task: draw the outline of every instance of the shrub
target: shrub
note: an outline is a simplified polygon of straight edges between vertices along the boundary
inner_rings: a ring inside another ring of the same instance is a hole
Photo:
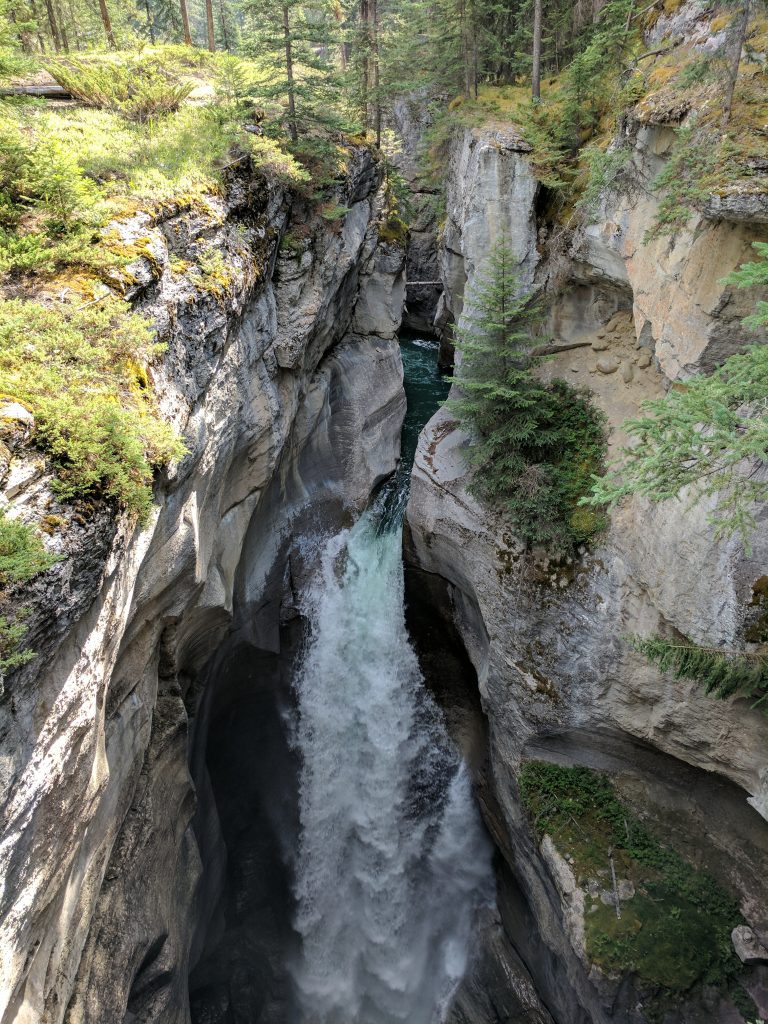
[[[74,96],[87,105],[112,111],[140,124],[177,110],[192,90],[194,83],[174,81],[164,72],[159,62],[134,58],[124,61],[99,63],[73,59],[50,61],[47,68],[55,79]]]
[[[760,259],[743,264],[725,279],[726,283],[733,283],[739,288],[768,287],[768,243],[754,242],[753,246]],[[758,300],[755,314],[744,319],[743,323],[746,328],[758,330],[768,325],[768,301]]]
[[[57,488],[63,498],[96,493],[114,501],[143,520],[151,507],[152,467],[180,457],[185,449],[174,432],[156,413],[151,395],[137,372],[161,350],[152,340],[149,325],[141,315],[127,313],[127,304],[112,298],[86,308],[46,307],[39,303],[16,300],[0,303],[0,391],[16,397],[31,409],[36,419],[36,442],[54,458],[58,476]]]
[[[32,527],[17,520],[8,519],[4,511],[0,510],[0,588],[6,588],[15,584],[26,582],[52,565],[58,559],[46,552],[42,542]]]
[[[249,135],[249,145],[254,167],[267,171],[273,175],[279,180],[289,185],[307,184],[311,179],[310,173],[289,153],[284,151],[277,142],[267,137]]]
[[[586,220],[596,214],[601,200],[605,194],[620,190],[628,168],[631,164],[632,154],[628,146],[619,146],[606,152],[596,146],[587,147],[582,154],[586,163],[586,183],[575,208]]]

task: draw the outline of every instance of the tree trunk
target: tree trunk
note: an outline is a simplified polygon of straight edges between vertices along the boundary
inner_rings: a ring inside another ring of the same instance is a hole
[[[213,11],[212,0],[206,0],[206,10],[207,36],[208,48],[210,52],[215,52],[216,48],[215,40]]]
[[[469,10],[468,41],[469,73],[468,77],[469,95],[477,99],[478,95],[478,56],[477,33],[477,16],[475,0],[470,0]]]
[[[468,97],[472,95],[470,50],[469,43],[469,32],[466,5],[464,0],[460,0],[458,11],[459,19],[461,47],[461,53],[463,77],[463,86],[464,94]]]
[[[370,36],[369,23],[370,17],[369,0],[361,0],[360,7],[360,19],[362,27],[362,47],[363,51],[361,65],[361,92],[360,101],[363,123],[364,135],[367,135],[369,120],[368,112],[370,65]]]
[[[72,0],[68,0],[68,7],[70,19],[75,35],[75,46],[76,50],[82,49],[82,37],[78,25],[77,17],[74,8]]]
[[[66,54],[70,52],[69,42],[64,19],[61,8],[57,6],[56,9],[59,32],[62,47]]]
[[[41,30],[40,32],[41,25],[35,0],[30,0],[30,4],[33,17],[36,24],[37,33],[37,37],[42,54],[46,52],[45,42]]]
[[[228,29],[227,24],[227,16],[225,0],[219,0],[219,8],[222,38],[225,50],[230,51],[230,46]]]
[[[61,40],[53,6],[52,0],[45,0],[46,11],[50,30],[54,49],[58,53],[62,49]]]
[[[374,90],[374,115],[375,143],[378,149],[381,145],[382,123],[382,114],[380,90],[379,40],[377,35],[379,30],[377,0],[370,0],[372,31],[373,86]]]
[[[291,138],[294,144],[298,141],[296,118],[294,83],[292,48],[288,5],[282,6],[285,47],[286,70],[288,85],[289,129]]]
[[[737,26],[737,33],[734,45],[734,49],[730,65],[724,105],[722,125],[725,126],[729,123],[731,115],[734,95],[737,82],[742,53],[749,23],[751,0],[744,0]]]
[[[102,21],[109,45],[111,49],[116,49],[116,43],[108,10],[106,3],[106,0],[99,0],[99,7]]]
[[[155,38],[154,29],[149,0],[145,0],[145,5],[147,24],[151,45],[155,45]]]
[[[540,99],[541,52],[542,20],[542,0],[534,0],[533,44],[532,65],[532,96],[535,102]]]
[[[180,0],[180,8],[183,28],[184,42],[187,45],[192,46],[192,40],[190,28],[189,17],[186,0]]]

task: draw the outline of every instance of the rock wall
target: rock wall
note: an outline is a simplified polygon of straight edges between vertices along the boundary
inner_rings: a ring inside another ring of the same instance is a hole
[[[20,445],[13,462],[12,512],[34,521],[47,510],[67,525],[50,543],[69,555],[20,596],[32,606],[29,639],[39,657],[8,679],[0,711],[3,829],[0,845],[0,949],[0,1021],[9,1024],[189,1021],[187,978],[195,919],[201,913],[199,884],[206,839],[190,827],[197,799],[186,762],[190,752],[189,721],[200,703],[202,670],[220,641],[260,598],[260,587],[280,549],[282,532],[319,497],[338,512],[362,506],[375,483],[395,468],[404,404],[399,349],[392,339],[399,317],[403,257],[376,248],[378,167],[363,148],[352,151],[338,199],[350,212],[332,225],[274,185],[244,171],[229,181],[225,197],[210,197],[205,208],[169,211],[157,222],[141,215],[118,227],[127,242],[140,237],[147,256],[136,259],[121,284],[152,318],[169,346],[163,362],[151,370],[163,410],[184,433],[190,454],[158,483],[156,506],[149,526],[141,530],[103,510],[60,506],[51,495],[46,467]],[[174,273],[174,257],[192,260],[201,249],[219,251],[229,272],[224,284]],[[289,224],[302,245],[280,248],[281,235]],[[376,336],[377,316],[385,316],[386,324]]]
[[[536,225],[534,203],[539,186],[527,160],[520,158],[531,149],[512,126],[495,126],[462,131],[450,146],[446,175],[446,216],[439,253],[439,267],[443,290],[437,310],[435,324],[443,332],[459,320],[468,297],[467,285],[495,243],[503,239],[517,257],[517,272],[522,288],[531,287],[538,260]]]
[[[409,231],[406,254],[407,280],[414,282],[434,282],[430,284],[408,285],[403,321],[406,327],[418,332],[433,333],[435,315],[440,292],[438,265],[438,223],[439,189],[425,177],[423,166],[429,128],[431,124],[430,97],[425,91],[394,100],[390,114],[391,125],[399,144],[399,150],[393,159],[408,188],[410,209],[408,217]]]
[[[520,798],[517,778],[521,763],[533,759],[605,770],[643,818],[659,824],[675,846],[738,894],[744,919],[761,942],[768,940],[766,869],[768,851],[768,719],[743,701],[708,698],[699,687],[661,673],[630,648],[625,637],[673,627],[700,644],[738,646],[754,613],[754,586],[764,577],[768,556],[763,510],[748,553],[738,539],[718,540],[707,520],[707,504],[626,502],[597,546],[560,563],[525,554],[506,525],[471,494],[465,438],[448,411],[442,409],[424,429],[417,453],[407,517],[406,557],[413,588],[430,594],[459,632],[476,671],[488,732],[488,766],[476,775],[487,824],[502,855],[500,906],[505,936],[533,978],[539,997],[557,1022],[651,1020],[654,996],[631,974],[608,978],[588,961],[584,938],[584,893],[552,841],[538,842]],[[686,231],[646,248],[640,242],[653,221],[653,201],[625,194],[606,200],[599,220],[585,228],[554,304],[553,327],[564,340],[583,339],[587,346],[557,357],[545,372],[587,384],[609,418],[614,445],[621,441],[620,423],[648,395],[662,394],[670,381],[740,348],[747,340],[737,323],[755,297],[741,296],[716,283],[741,262],[761,227],[747,223],[697,218]],[[504,210],[515,211],[510,228],[525,281],[532,282],[538,259],[533,199],[537,188],[520,143],[494,148],[492,135],[477,132],[457,140],[450,160],[449,215],[441,257],[445,311],[460,316],[467,286],[490,246]],[[713,992],[682,997],[671,1022],[740,1019],[728,998]],[[634,159],[638,167],[663,156],[663,130],[642,126],[636,131]],[[745,985],[764,1014],[766,1007],[765,967],[751,967]],[[518,970],[497,941],[495,948],[509,975]],[[553,269],[542,263],[536,280],[545,280]],[[462,1020],[504,1019],[469,1013]]]
[[[648,188],[663,167],[675,140],[673,128],[648,117],[641,120],[628,120],[614,145],[628,150],[625,191],[606,197],[594,222],[586,226],[576,244],[576,268],[594,282],[630,291],[636,337],[654,352],[660,368],[670,381],[711,369],[745,345],[745,333],[740,321],[754,310],[756,289],[739,290],[723,281],[729,272],[753,257],[752,241],[766,241],[768,216],[746,195],[739,204],[732,197],[725,208],[713,198],[706,215],[693,214],[685,228],[671,235],[648,236],[659,208],[659,195]]]

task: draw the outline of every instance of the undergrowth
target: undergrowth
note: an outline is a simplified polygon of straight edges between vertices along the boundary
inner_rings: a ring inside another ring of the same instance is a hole
[[[603,891],[612,891],[608,857],[613,856],[617,876],[632,881],[636,895],[621,902],[621,918],[617,918],[615,907],[587,894],[585,912],[587,956],[610,976],[634,973],[649,987],[662,989],[657,1002],[678,1007],[681,994],[701,985],[712,985],[742,1002],[746,996],[739,983],[742,967],[731,946],[730,931],[742,921],[737,902],[713,877],[692,867],[671,847],[661,842],[618,797],[609,778],[589,769],[533,761],[523,765],[519,777],[521,797],[532,818],[537,835],[549,834],[560,852],[573,858],[572,868],[579,884],[589,891],[589,882],[596,880]]]
[[[147,367],[160,352],[146,319],[127,310],[127,304],[113,298],[82,308],[63,305],[49,307],[33,301],[11,300],[0,303],[0,391],[21,401],[35,416],[35,442],[52,457],[57,469],[56,489],[63,498],[92,493],[112,500],[140,520],[145,520],[151,507],[153,467],[182,457],[185,448],[171,427],[158,415],[148,383]]]
[[[73,58],[47,62],[47,68],[56,80],[76,98],[86,105],[112,111],[139,123],[145,123],[164,114],[175,112],[193,90],[192,81],[174,81],[160,59],[128,58],[122,62],[99,63]]]

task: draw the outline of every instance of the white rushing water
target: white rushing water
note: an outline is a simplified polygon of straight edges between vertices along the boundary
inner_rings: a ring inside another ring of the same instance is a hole
[[[468,775],[445,732],[439,712],[428,695],[405,627],[400,523],[381,524],[384,497],[351,528],[326,543],[315,585],[304,608],[311,624],[311,638],[298,679],[299,723],[296,737],[302,759],[300,807],[301,838],[297,867],[297,927],[302,940],[302,958],[295,972],[303,1024],[432,1024],[440,1021],[452,993],[466,968],[474,908],[493,894],[489,846],[473,802]]]

